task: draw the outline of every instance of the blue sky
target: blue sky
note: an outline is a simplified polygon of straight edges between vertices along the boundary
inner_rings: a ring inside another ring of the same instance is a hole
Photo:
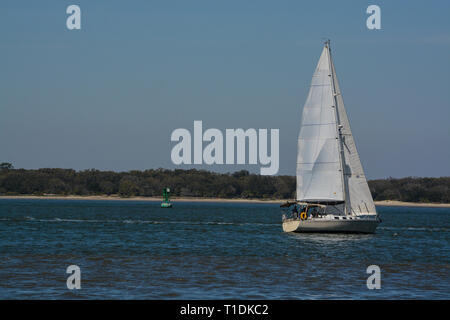
[[[349,118],[366,174],[370,178],[417,176],[450,176],[450,1],[444,1],[82,1],[2,1],[0,5],[0,161],[12,162],[16,168],[56,167],[81,169],[122,170],[157,168],[175,168],[170,159],[172,130],[179,128],[193,129],[193,120],[203,120],[203,128],[280,128],[280,174],[295,174],[297,139],[302,109],[314,69],[320,54],[324,37],[331,38],[334,60]],[[66,28],[66,7],[72,4],[80,5],[82,12],[82,30],[70,31]],[[368,30],[366,9],[371,3],[381,7],[381,30]],[[259,173],[259,165],[243,166],[185,166],[225,172],[244,168]]]

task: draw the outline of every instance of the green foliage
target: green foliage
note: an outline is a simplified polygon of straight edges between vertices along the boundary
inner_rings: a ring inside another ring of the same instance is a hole
[[[409,202],[422,202],[426,203],[430,202],[443,203],[450,203],[450,177],[430,178],[408,177],[399,179],[390,178],[381,180],[375,180],[369,181],[369,186],[374,200],[395,200]]]
[[[3,162],[4,163],[0,163],[0,170],[10,170],[14,169],[13,165],[11,163]]]
[[[294,176],[264,176],[252,174],[245,170],[224,174],[195,169],[187,170],[176,169],[172,170],[161,169],[140,171],[118,172],[93,170],[76,171],[71,169],[40,169],[36,170],[14,169],[10,163],[1,163],[0,168],[0,195],[22,194],[31,195],[53,194],[62,195],[90,195],[117,194],[123,197],[140,196],[149,196],[160,197],[163,188],[170,187],[172,196],[193,197],[248,198],[273,199],[291,199],[295,198],[296,181]],[[369,181],[369,187],[375,200],[395,200],[413,202],[435,202],[450,203],[450,177],[432,178],[418,178],[411,177],[400,179],[386,179]]]

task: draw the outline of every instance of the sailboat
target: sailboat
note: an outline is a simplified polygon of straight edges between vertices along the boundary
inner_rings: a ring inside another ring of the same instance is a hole
[[[297,168],[296,177],[297,181],[296,200],[284,203],[280,206],[288,209],[288,213],[282,216],[282,227],[285,232],[312,232],[373,233],[381,221],[377,213],[367,182],[356,147],[349,123],[331,54],[330,41],[326,40],[325,44],[313,76],[308,96],[304,106],[298,142]]]

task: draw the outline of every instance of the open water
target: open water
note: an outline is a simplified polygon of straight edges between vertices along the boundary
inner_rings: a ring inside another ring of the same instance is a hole
[[[304,234],[288,234],[281,231],[281,210],[277,204],[221,203],[201,203],[175,202],[173,209],[161,209],[159,203],[138,201],[31,200],[1,199],[0,204],[0,299],[264,299],[450,299],[450,208],[377,207],[383,221],[374,235]],[[369,276],[365,271],[369,265],[379,265],[381,272],[381,290],[369,290],[365,282]],[[78,265],[81,271],[81,290],[69,290],[65,284],[70,275],[65,272],[69,265]]]

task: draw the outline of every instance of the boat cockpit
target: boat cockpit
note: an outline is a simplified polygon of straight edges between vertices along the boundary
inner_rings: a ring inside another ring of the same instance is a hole
[[[283,221],[290,220],[306,220],[309,218],[319,218],[325,216],[329,214],[326,209],[327,209],[327,205],[317,203],[301,202],[296,201],[290,202],[289,201],[279,206],[282,207],[284,212],[283,215]]]

